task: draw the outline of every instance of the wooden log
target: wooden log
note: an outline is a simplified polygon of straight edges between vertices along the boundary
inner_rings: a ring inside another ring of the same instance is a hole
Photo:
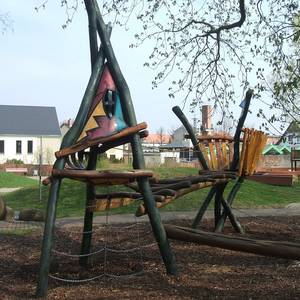
[[[121,198],[102,199],[94,201],[91,205],[87,207],[87,211],[92,212],[103,211],[115,208],[126,206],[134,202],[134,200],[135,199],[131,198],[119,197]]]
[[[147,128],[147,124],[144,122],[125,129],[112,135],[89,140],[84,140],[83,142],[77,143],[69,147],[60,150],[56,152],[55,153],[56,158],[58,158],[66,156],[83,150],[99,144],[110,143],[111,143],[127,136],[132,135]]]
[[[168,237],[172,239],[195,243],[225,249],[250,253],[267,256],[296,260],[300,260],[300,243],[283,242],[264,240],[259,240],[242,237],[237,237],[229,236],[222,234],[207,232],[199,230],[183,227],[171,225],[165,225],[165,229]]]
[[[3,199],[0,197],[0,220],[4,220],[6,212],[6,205]]]
[[[19,220],[22,221],[29,221],[44,222],[45,220],[45,213],[43,210],[37,209],[24,209],[20,211],[19,216]]]
[[[154,174],[150,171],[144,170],[120,171],[106,170],[102,171],[86,170],[71,170],[65,169],[63,170],[53,169],[52,176],[60,178],[68,178],[85,182],[89,182],[94,184],[105,185],[123,184],[134,181],[138,178],[145,177],[150,177]]]
[[[176,182],[178,183],[163,185],[165,184],[155,186],[151,186],[152,191],[154,192],[158,191],[162,189],[167,189],[178,190],[184,188],[189,188],[191,186],[191,182],[189,181],[183,181],[179,182]]]
[[[98,149],[98,153],[103,153],[112,148],[120,146],[131,142],[132,138],[132,135],[129,135],[129,136],[122,138],[121,138],[117,140],[112,142],[108,142],[104,144],[101,145]],[[147,137],[149,134],[150,133],[146,130],[143,130],[138,133],[141,139]]]
[[[199,182],[201,183],[194,184],[187,188],[185,188],[178,190],[174,196],[170,197],[166,197],[166,199],[161,203],[156,203],[156,207],[159,208],[160,208],[167,205],[168,204],[172,201],[184,195],[197,190],[208,187],[213,185],[215,183],[209,182]],[[147,213],[147,212],[143,203],[137,209],[135,214],[138,218],[139,217]],[[220,182],[223,182],[221,179]],[[160,192],[159,190],[158,194]]]
[[[98,200],[103,199],[107,199],[108,197],[113,198],[129,198],[136,199],[141,198],[141,194],[140,193],[128,192],[112,192],[110,193],[96,194],[95,198]]]
[[[166,197],[166,196],[169,197],[175,197],[177,193],[175,190],[169,189],[163,189],[159,190],[153,194],[157,193],[158,195],[162,195]]]
[[[185,181],[189,181],[193,184],[201,182],[211,181],[215,181],[208,175],[195,175],[191,176],[177,177],[171,178],[159,179],[154,177],[150,179],[150,182],[153,187],[156,184],[173,184]]]
[[[209,166],[207,164],[208,161],[207,160],[205,156],[204,157],[205,152],[202,152],[202,149],[200,148],[201,142],[199,146],[199,144],[194,132],[193,128],[184,114],[181,109],[177,106],[176,106],[172,108],[173,111],[180,120],[187,131],[192,142],[194,149],[196,155],[200,164],[202,167],[202,169],[208,170],[209,168]]]

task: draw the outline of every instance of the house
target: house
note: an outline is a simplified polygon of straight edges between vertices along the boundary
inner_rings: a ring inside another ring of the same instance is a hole
[[[300,123],[294,120],[289,125],[286,130],[281,137],[277,143],[277,145],[284,143],[286,143],[293,147],[296,146],[300,146]]]
[[[278,145],[271,144],[267,145],[266,145],[262,153],[262,155],[289,155],[291,151],[291,146],[288,144],[282,144]]]
[[[142,142],[143,152],[146,153],[159,153],[159,147],[170,143],[172,139],[171,135],[167,134],[149,134],[147,137],[143,138]]]
[[[60,126],[60,128],[62,139],[64,136],[69,130],[72,126],[74,122],[74,120],[70,119],[63,121]]]
[[[172,142],[169,144],[160,146],[161,159],[161,163],[167,163],[171,161],[178,162],[183,162],[188,163],[196,161],[197,159],[193,149],[193,146],[191,140],[187,138],[187,132],[183,125],[173,131],[172,138]],[[199,138],[202,135],[206,136],[211,135],[214,131],[212,124],[212,119],[213,109],[211,105],[203,105],[202,110],[201,135],[198,127],[197,129],[197,123],[195,117],[193,124],[193,130]]]
[[[26,106],[0,105],[0,163],[2,164],[10,160],[19,160],[26,164],[39,164],[41,158],[42,164],[52,164],[55,160],[54,152],[59,149],[61,141],[61,134],[55,107]]]

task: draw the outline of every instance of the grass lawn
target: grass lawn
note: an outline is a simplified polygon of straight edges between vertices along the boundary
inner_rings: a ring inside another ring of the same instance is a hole
[[[10,188],[21,187],[38,186],[38,181],[24,176],[18,175],[12,174],[14,173],[0,172],[0,188]]]
[[[300,202],[300,182],[296,183],[293,187],[286,187],[266,185],[250,181],[245,181],[237,196],[234,203],[234,207],[244,208],[251,207],[283,207],[290,203],[296,202]],[[58,203],[57,213],[58,217],[77,216],[83,216],[85,200],[85,184],[69,180],[63,180],[60,192],[60,200]],[[10,187],[25,186],[21,190],[2,196],[8,205],[17,210],[24,208],[39,208],[43,209],[46,207],[48,192],[48,187],[42,187],[42,201],[39,200],[39,192],[37,182],[29,179],[28,186],[24,185],[10,185]],[[174,201],[161,210],[178,211],[197,210],[205,197],[209,189],[207,188],[189,194]],[[154,169],[155,174],[161,178],[190,175],[196,173],[194,169],[181,167],[167,168],[158,167]],[[136,204],[113,210],[109,213],[131,213],[135,211]],[[98,188],[98,192],[103,192],[120,190],[120,187],[111,187],[107,188]],[[19,178],[13,178],[9,184],[14,181],[18,183]],[[8,174],[11,176],[20,177],[12,174]],[[34,184],[30,186],[29,182]],[[23,177],[24,183],[26,178]]]

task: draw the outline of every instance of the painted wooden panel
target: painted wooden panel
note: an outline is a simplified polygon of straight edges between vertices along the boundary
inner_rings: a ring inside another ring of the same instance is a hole
[[[124,119],[121,104],[121,100],[112,77],[109,70],[107,66],[105,66],[98,87],[95,98],[92,104],[88,117],[87,121],[81,134],[78,141],[82,141],[85,139],[94,139],[111,135],[124,129],[128,127]]]

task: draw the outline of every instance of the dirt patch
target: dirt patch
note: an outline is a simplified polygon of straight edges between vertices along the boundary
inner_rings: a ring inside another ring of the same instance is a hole
[[[78,258],[61,256],[61,252],[71,255],[77,253],[80,248],[81,228],[76,227],[60,228],[56,229],[55,248],[51,270],[51,275],[73,280],[79,280],[96,277],[100,279],[86,283],[70,283],[57,281],[50,278],[48,295],[49,299],[225,299],[300,299],[300,264],[294,261],[259,256],[176,241],[171,242],[180,270],[179,277],[167,276],[148,224],[141,224],[137,226],[115,225],[107,228],[97,226],[93,236],[93,250],[96,254],[91,257],[88,268],[79,267]],[[34,297],[41,241],[41,230],[36,230],[25,235],[15,235],[0,233],[0,299],[29,299]],[[300,242],[300,221],[298,217],[267,217],[265,218],[247,218],[241,219],[241,223],[245,226],[248,237],[261,239],[295,241]],[[208,220],[201,229],[212,230],[212,222]],[[106,248],[123,251],[105,253],[101,249]],[[186,221],[178,220],[173,224],[182,225],[188,225]],[[225,230],[228,234],[235,235],[228,225]],[[126,275],[142,272],[143,274],[131,277]],[[137,245],[143,247],[142,253],[137,249]],[[111,276],[102,276],[107,273]]]

